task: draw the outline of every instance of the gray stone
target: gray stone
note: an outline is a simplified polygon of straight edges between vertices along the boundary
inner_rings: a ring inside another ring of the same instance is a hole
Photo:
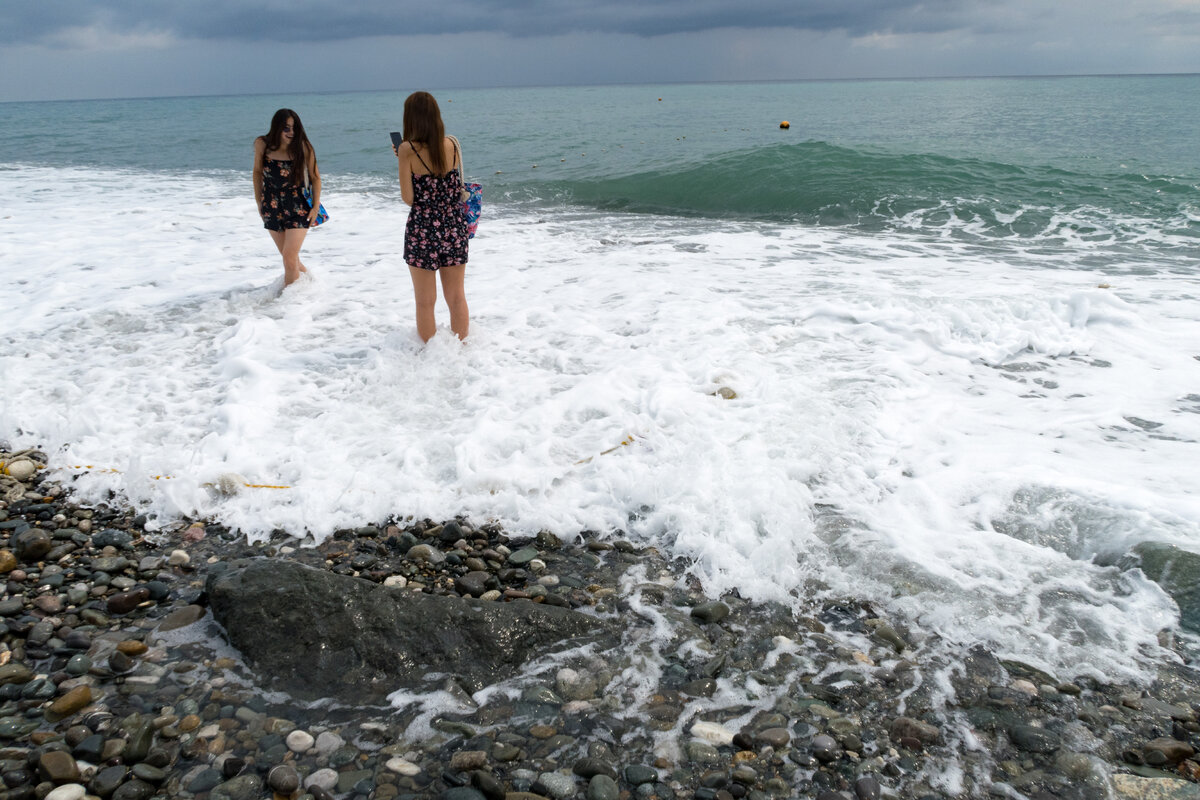
[[[517,566],[521,566],[527,564],[538,556],[538,550],[534,547],[528,546],[511,553],[507,558],[507,562],[512,565]]]
[[[124,782],[129,770],[124,766],[118,765],[104,768],[93,777],[89,784],[89,788],[92,793],[101,797],[109,797]],[[219,782],[219,778],[209,786],[205,786],[202,791],[206,791]],[[201,791],[188,787],[190,791]]]
[[[263,781],[255,774],[246,774],[234,778],[219,785],[212,789],[209,795],[209,800],[259,800],[263,787]]]
[[[1154,542],[1142,542],[1132,548],[1129,556],[1122,560],[1121,566],[1128,568],[1139,567],[1149,579],[1159,584],[1176,602],[1180,610],[1180,624],[1192,632],[1200,632],[1200,554],[1186,551],[1169,544]]]
[[[587,757],[578,760],[573,766],[573,773],[585,779],[590,779],[598,775],[603,775],[611,778],[615,780],[617,776],[617,772],[614,766],[600,759],[596,758]]]
[[[102,556],[92,559],[91,569],[95,572],[104,572],[112,574],[118,573],[130,566],[129,560],[121,556]]]
[[[491,576],[489,573],[482,571],[471,571],[463,575],[455,578],[455,590],[461,594],[474,597],[478,597],[488,590],[486,584]]]
[[[763,745],[770,746],[776,749],[784,748],[790,742],[790,735],[786,729],[781,727],[764,729],[755,735],[755,741]]]
[[[483,793],[473,787],[455,787],[443,791],[440,796],[440,800],[488,800]]]
[[[637,786],[644,784],[651,783],[657,779],[658,775],[655,769],[642,765],[627,765],[624,770],[624,777],[627,782],[632,785]]]
[[[237,561],[210,572],[206,588],[214,618],[223,625],[229,639],[261,676],[269,676],[277,686],[302,699],[340,698],[352,703],[379,702],[398,688],[433,688],[439,683],[426,677],[431,673],[453,673],[468,690],[475,691],[519,672],[523,664],[536,655],[562,649],[611,630],[611,624],[571,610],[526,602],[485,603],[465,598],[418,594],[286,561],[253,559]]]
[[[858,800],[878,800],[881,796],[882,788],[878,780],[872,775],[865,775],[855,780],[854,789]]]
[[[295,768],[286,764],[281,764],[272,768],[268,774],[268,784],[272,791],[289,798],[300,786],[300,777]]]
[[[22,611],[25,604],[25,600],[23,596],[17,595],[6,598],[0,602],[0,616],[11,616]]]
[[[155,787],[151,784],[137,778],[119,786],[112,795],[112,800],[147,800],[155,794]],[[209,796],[214,800],[218,800],[215,794]],[[237,800],[251,800],[247,796]],[[226,800],[224,797],[219,800]]]
[[[95,547],[100,548],[111,546],[118,548],[126,548],[130,546],[133,540],[132,536],[129,532],[116,529],[104,529],[92,535],[92,543]]]
[[[574,777],[556,772],[544,772],[539,775],[535,787],[535,792],[539,786],[547,796],[561,800],[574,794],[576,785]]]
[[[719,622],[729,615],[730,609],[727,605],[719,601],[713,601],[698,605],[692,608],[690,613],[692,618],[703,624],[709,624]]]
[[[167,774],[164,770],[147,763],[140,763],[133,766],[132,772],[135,777],[150,783],[160,783],[167,778]]]
[[[1056,734],[1043,728],[1031,725],[1019,725],[1009,729],[1009,735],[1015,746],[1028,752],[1039,753],[1052,753],[1060,747],[1061,738]]]
[[[828,763],[836,760],[841,757],[842,753],[841,748],[833,738],[825,734],[820,734],[812,738],[811,745],[813,756],[823,763]]]
[[[697,741],[693,740],[688,742],[685,747],[687,755],[689,761],[700,764],[717,764],[720,760],[720,755],[716,748],[705,742]]]
[[[347,771],[338,773],[337,793],[342,794],[350,793],[359,782],[372,780],[374,776],[374,770],[349,770]]]
[[[615,780],[607,775],[597,774],[590,779],[588,786],[586,796],[588,800],[619,800],[620,793],[619,788]]]

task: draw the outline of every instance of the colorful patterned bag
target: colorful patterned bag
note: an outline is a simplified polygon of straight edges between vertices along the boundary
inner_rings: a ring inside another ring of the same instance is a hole
[[[463,193],[464,198],[461,202],[460,206],[467,222],[468,238],[473,238],[478,227],[478,221],[481,213],[482,193],[482,186],[477,183],[464,184]]]
[[[302,194],[310,210],[313,205],[313,198],[308,174],[306,169],[305,176],[305,183]],[[318,208],[318,212],[316,220],[311,227],[316,227],[327,221],[329,217],[322,203]]]
[[[482,188],[480,184],[462,182],[462,177],[465,173],[465,166],[461,158],[461,148],[456,138],[452,136],[450,138],[454,145],[461,165],[460,174],[460,208],[467,222],[468,238],[473,238],[477,230],[479,218],[481,214],[482,194]]]

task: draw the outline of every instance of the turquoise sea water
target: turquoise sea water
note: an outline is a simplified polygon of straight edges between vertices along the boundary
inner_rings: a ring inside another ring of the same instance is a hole
[[[1200,234],[1200,76],[875,81],[460,90],[438,92],[447,126],[465,142],[468,171],[486,185],[489,204],[580,208],[723,219],[752,219],[938,233],[976,242],[1017,237],[1056,244],[1073,235],[1114,245],[1110,266],[1121,260],[1130,241],[1145,245],[1154,257],[1195,256]],[[8,163],[112,167],[171,174],[249,171],[250,139],[265,130],[273,109],[284,105],[298,110],[317,149],[329,191],[394,191],[394,168],[386,133],[400,128],[404,91],[276,96],[210,97],[5,104],[0,137],[0,161]]]

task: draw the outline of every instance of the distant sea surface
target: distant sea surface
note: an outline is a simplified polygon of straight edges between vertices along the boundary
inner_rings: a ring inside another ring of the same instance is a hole
[[[437,91],[448,130],[462,140],[468,176],[484,184],[485,213],[467,265],[473,334],[459,347],[446,328],[424,349],[414,340],[410,280],[401,256],[405,216],[387,132],[400,129],[405,92],[0,104],[1,434],[14,446],[44,446],[84,500],[120,497],[164,525],[187,515],[218,519],[259,539],[279,527],[321,540],[337,529],[403,516],[497,520],[516,533],[621,535],[686,560],[708,591],[800,604],[810,595],[860,597],[948,647],[981,643],[1064,676],[1143,677],[1166,629],[1191,642],[1174,602],[1125,558],[1142,541],[1200,550],[1200,76],[831,82]],[[318,154],[330,223],[309,234],[303,254],[312,276],[278,296],[279,258],[254,211],[250,181],[252,141],[284,105],[298,111]],[[285,487],[218,492],[221,481]]]

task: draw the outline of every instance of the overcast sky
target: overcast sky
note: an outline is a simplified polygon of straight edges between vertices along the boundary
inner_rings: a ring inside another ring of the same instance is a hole
[[[1200,72],[1200,0],[434,0],[89,0],[0,0],[0,101],[18,100],[532,85],[771,80],[836,78]]]

